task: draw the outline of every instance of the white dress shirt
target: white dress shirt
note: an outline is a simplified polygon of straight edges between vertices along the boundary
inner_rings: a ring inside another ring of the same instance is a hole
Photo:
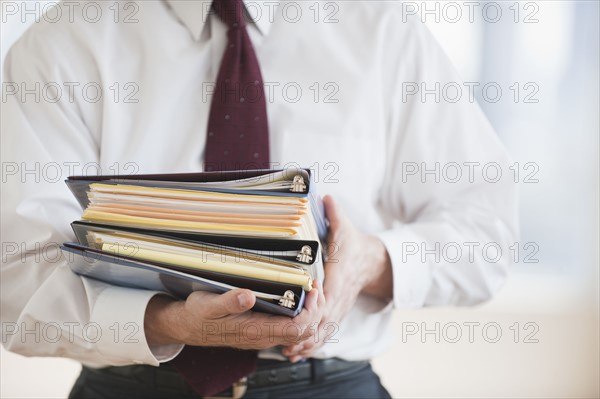
[[[503,283],[511,257],[508,248],[517,237],[516,195],[508,156],[483,114],[464,89],[459,100],[451,89],[462,82],[426,28],[396,2],[245,2],[254,21],[248,27],[266,84],[272,166],[299,165],[314,168],[319,194],[333,194],[357,227],[382,239],[392,260],[394,295],[392,306],[361,295],[333,338],[317,353],[317,357],[337,356],[349,360],[369,358],[385,350],[396,332],[389,329],[392,308],[474,304],[490,298]],[[7,349],[27,356],[66,356],[92,366],[121,365],[136,363],[156,365],[177,355],[180,345],[150,348],[143,333],[144,310],[153,292],[112,286],[71,273],[56,244],[75,239],[69,225],[82,212],[63,181],[69,174],[190,172],[201,171],[212,89],[226,45],[226,25],[208,12],[210,1],[140,1],[135,8],[131,2],[94,2],[101,7],[101,17],[92,9],[73,8],[73,21],[66,9],[59,21],[42,20],[27,31],[9,52],[5,66],[2,108],[2,258],[1,293],[2,341]],[[493,183],[497,164],[503,175]],[[422,93],[435,88],[440,83],[440,99],[435,92]],[[102,87],[102,98],[97,98],[97,87]],[[498,260],[493,250],[504,250]],[[456,180],[457,164],[463,177]],[[463,249],[457,261],[457,248]]]

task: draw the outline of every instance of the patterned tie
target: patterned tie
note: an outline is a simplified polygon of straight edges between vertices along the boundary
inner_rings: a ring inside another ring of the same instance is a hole
[[[205,155],[205,170],[212,171],[259,169],[269,167],[269,143],[266,106],[263,82],[257,58],[247,32],[242,0],[214,0],[213,9],[218,17],[228,25],[228,43],[221,62],[209,117]],[[228,348],[217,348],[186,346],[182,352],[170,363],[200,396],[213,396],[256,370],[257,351]]]
[[[247,23],[244,14],[244,7],[241,0],[214,0],[213,9],[218,16],[228,27],[228,42],[221,63],[209,116],[205,154],[205,170],[209,171],[258,169],[269,167],[269,136],[264,86],[257,58],[246,28]]]

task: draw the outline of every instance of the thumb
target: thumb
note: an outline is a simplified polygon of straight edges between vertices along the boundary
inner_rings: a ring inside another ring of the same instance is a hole
[[[249,289],[235,289],[222,294],[212,296],[206,304],[206,316],[211,319],[216,319],[228,316],[229,315],[242,313],[249,310],[254,306],[256,299],[254,294]]]

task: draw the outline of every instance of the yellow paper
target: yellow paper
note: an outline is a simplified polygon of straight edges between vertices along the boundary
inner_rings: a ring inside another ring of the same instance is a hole
[[[106,212],[94,211],[89,209],[84,211],[82,218],[85,220],[91,220],[101,222],[114,223],[139,226],[149,228],[162,228],[174,230],[190,231],[222,234],[251,235],[259,235],[265,237],[290,237],[297,234],[297,230],[293,228],[282,228],[266,226],[209,223],[164,219],[158,219],[116,214]]]
[[[230,249],[223,247],[213,247],[206,245],[195,246],[190,244],[176,243],[168,239],[161,239],[125,233],[110,233],[88,232],[88,244],[97,246],[98,244],[100,249],[103,244],[115,244],[120,245],[125,248],[139,248],[168,253],[179,254],[191,256],[201,259],[206,259],[210,256],[214,256],[220,259],[221,263],[237,264],[252,267],[284,271],[296,274],[305,274],[306,272],[300,267],[289,266],[290,264],[276,258],[266,260],[259,256]]]
[[[158,198],[168,198],[192,200],[205,200],[235,202],[246,203],[250,202],[257,205],[266,204],[292,205],[293,206],[304,205],[308,202],[308,198],[298,197],[272,196],[266,195],[253,195],[215,192],[192,190],[174,189],[129,185],[119,184],[115,185],[98,183],[94,183],[90,185],[91,191],[96,191],[108,193],[148,196]]]
[[[160,209],[156,211],[115,208],[101,205],[89,205],[86,211],[104,212],[114,214],[166,220],[195,222],[217,224],[232,224],[261,226],[278,227],[287,227],[292,228],[301,226],[301,221],[299,216],[296,220],[284,219],[266,219],[256,216],[252,218],[240,218],[233,214],[221,216],[214,216],[209,213],[206,215],[196,215],[189,213],[184,214],[172,212],[168,209]]]
[[[185,267],[237,276],[253,278],[270,281],[302,286],[305,291],[310,291],[312,287],[312,278],[307,274],[302,275],[273,270],[261,269],[224,263],[209,259],[204,260],[193,256],[173,254],[138,248],[131,246],[124,247],[123,245],[103,243],[102,250],[113,254],[169,264],[176,266]]]

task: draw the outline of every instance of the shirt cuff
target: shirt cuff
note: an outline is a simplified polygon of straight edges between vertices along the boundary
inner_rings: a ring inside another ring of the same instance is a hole
[[[161,363],[171,360],[179,354],[185,345],[178,344],[150,347],[146,339],[144,328],[144,318],[147,305],[151,298],[158,294],[166,295],[160,292],[112,286],[102,291],[95,303],[92,313],[91,318],[98,326],[100,334],[96,346],[101,355],[115,365],[138,364],[145,364],[157,366]]]
[[[385,231],[375,234],[383,243],[389,255],[391,262],[393,277],[393,303],[395,308],[416,308],[423,307],[426,301],[427,295],[431,286],[431,274],[428,264],[420,262],[415,255],[409,256],[409,252],[416,245],[423,240],[416,235],[411,233],[407,228],[399,228]],[[411,247],[402,244],[405,243],[410,243]]]

